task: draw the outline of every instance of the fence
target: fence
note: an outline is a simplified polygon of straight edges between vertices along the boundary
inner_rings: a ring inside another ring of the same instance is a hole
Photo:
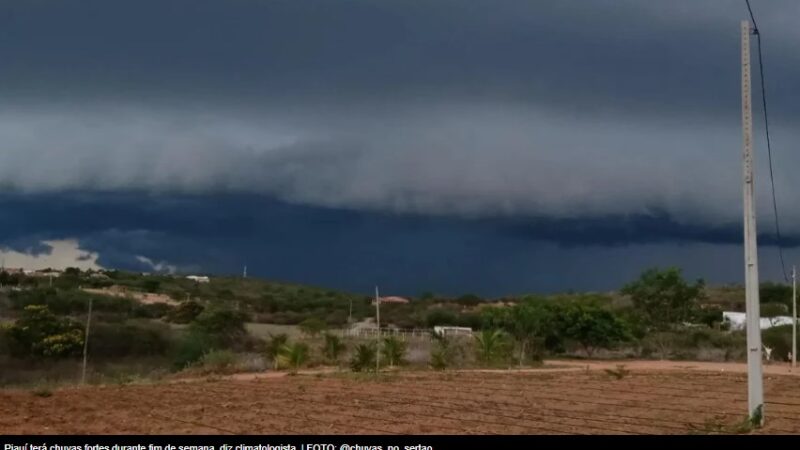
[[[431,331],[426,329],[406,329],[380,328],[382,329],[363,327],[365,328],[360,328],[342,329],[342,337],[369,338],[394,336],[403,340],[422,339],[432,339]]]

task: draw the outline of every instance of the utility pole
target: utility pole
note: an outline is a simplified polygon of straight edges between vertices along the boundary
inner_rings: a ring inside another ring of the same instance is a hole
[[[380,349],[381,345],[380,326],[380,300],[378,286],[376,286],[375,289],[376,311],[377,336],[376,355],[376,374],[378,373],[380,364]]]
[[[744,230],[745,281],[746,295],[746,314],[748,377],[748,416],[755,425],[763,425],[764,419],[763,378],[761,342],[759,287],[756,222],[754,192],[754,185],[752,143],[752,122],[750,52],[750,44],[751,26],[749,21],[741,21],[742,109],[743,143],[743,178]]]
[[[245,264],[243,271],[243,278],[247,278],[247,267]]]
[[[352,303],[353,301],[352,296],[349,296],[349,309],[348,324],[352,324]]]
[[[793,292],[792,322],[792,355],[791,360],[792,368],[796,367],[797,339],[797,307],[796,284],[796,268],[793,264],[792,270]]]
[[[83,358],[82,368],[81,385],[85,384],[87,363],[88,347],[90,328],[92,309],[92,299],[90,296],[89,303],[84,341]]]

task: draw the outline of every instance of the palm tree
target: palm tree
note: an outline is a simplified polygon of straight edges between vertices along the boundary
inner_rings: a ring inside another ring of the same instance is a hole
[[[328,333],[324,335],[325,342],[323,351],[326,358],[333,362],[338,363],[339,358],[341,354],[346,350],[346,346],[338,336]]]
[[[393,336],[385,337],[381,352],[388,363],[389,367],[394,367],[395,364],[400,365],[405,363],[404,359],[406,351],[406,343]]]
[[[283,347],[278,358],[281,365],[290,366],[294,372],[307,361],[309,353],[309,346],[301,342],[292,344],[288,344]]]
[[[350,366],[353,371],[356,372],[375,370],[377,350],[374,343],[367,344],[361,344],[357,346],[350,362]]]
[[[266,354],[269,359],[273,364],[273,369],[277,370],[279,363],[279,357],[283,348],[288,344],[288,336],[283,333],[275,335],[270,334],[270,338],[266,346]]]
[[[505,346],[505,333],[501,330],[497,329],[491,330],[486,329],[476,336],[478,358],[487,365],[495,361],[503,351]]]

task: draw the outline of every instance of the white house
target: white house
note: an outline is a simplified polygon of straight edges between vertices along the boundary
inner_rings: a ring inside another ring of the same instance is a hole
[[[739,312],[723,312],[723,322],[730,323],[730,330],[742,330],[745,328],[746,318],[746,314]],[[792,325],[792,318],[789,316],[775,316],[777,317],[765,318],[760,318],[760,328],[765,329],[785,325]]]
[[[206,283],[210,282],[210,278],[208,276],[204,276],[188,275],[190,276],[186,276],[186,278],[194,281],[200,283]]]
[[[472,336],[472,329],[468,327],[442,326],[434,326],[434,333],[442,337],[453,336]]]

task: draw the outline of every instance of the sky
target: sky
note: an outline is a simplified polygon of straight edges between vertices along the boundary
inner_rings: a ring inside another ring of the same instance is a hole
[[[370,1],[366,0],[83,0],[8,0],[0,3],[0,239],[6,256],[30,265],[42,258],[132,270],[239,274],[247,264],[249,275],[368,293],[376,283],[392,294],[415,295],[426,292],[496,296],[530,292],[616,289],[648,267],[678,265],[691,277],[715,283],[738,283],[743,279],[741,162],[740,21],[749,17],[743,0],[682,0],[643,2],[634,0],[471,0]],[[775,181],[787,265],[800,257],[800,214],[793,170],[800,159],[793,148],[800,132],[800,69],[798,3],[790,0],[752,0],[763,44]],[[754,95],[757,208],[762,279],[783,279],[777,251],[759,90]]]

